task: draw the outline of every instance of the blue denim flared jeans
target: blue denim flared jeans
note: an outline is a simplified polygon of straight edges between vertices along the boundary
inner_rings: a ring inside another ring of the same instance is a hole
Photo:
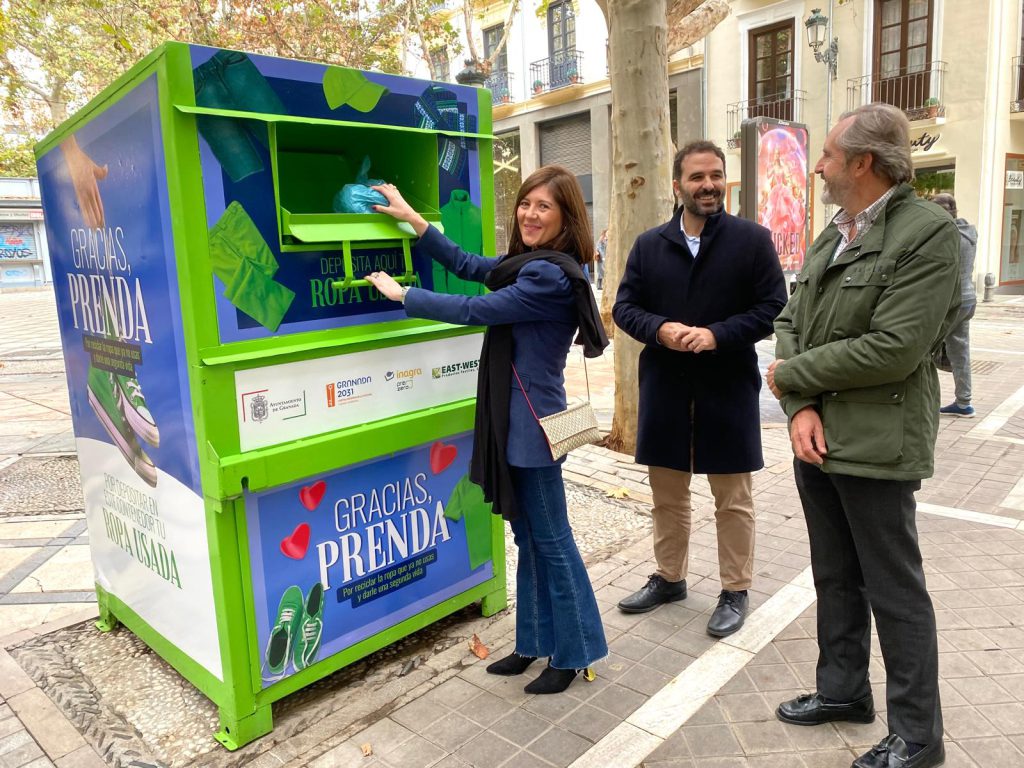
[[[510,467],[520,515],[510,523],[519,552],[517,575],[516,652],[524,656],[551,657],[551,667],[561,669],[582,669],[605,657],[608,650],[597,602],[583,560],[575,543],[569,521],[560,464],[551,467],[528,468]]]

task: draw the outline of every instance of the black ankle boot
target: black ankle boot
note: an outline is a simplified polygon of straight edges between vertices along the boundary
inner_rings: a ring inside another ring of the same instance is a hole
[[[513,653],[491,664],[486,668],[486,672],[490,674],[505,676],[511,676],[523,673],[536,659],[536,657],[523,656],[516,653]]]
[[[564,692],[575,678],[580,670],[572,669],[556,669],[549,665],[535,680],[525,686],[524,691],[529,694],[552,694]]]

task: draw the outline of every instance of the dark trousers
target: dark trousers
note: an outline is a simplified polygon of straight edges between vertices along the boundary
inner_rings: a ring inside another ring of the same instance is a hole
[[[921,482],[884,480],[825,473],[815,466],[795,459],[795,476],[809,534],[812,568],[817,596],[817,631],[819,651],[816,688],[824,696],[839,701],[853,701],[871,692],[868,677],[871,617],[873,613],[887,677],[888,730],[913,743],[930,744],[942,740],[942,720],[939,697],[936,625],[932,604],[926,588],[916,527],[914,494]]]

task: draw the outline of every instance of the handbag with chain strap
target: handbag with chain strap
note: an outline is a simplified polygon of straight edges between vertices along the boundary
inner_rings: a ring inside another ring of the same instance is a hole
[[[516,369],[512,366],[516,379],[533,416],[538,422],[547,440],[553,459],[557,460],[576,448],[599,441],[601,437],[596,416],[590,403],[589,378],[586,369],[586,361],[584,357],[584,366],[587,383],[588,400],[579,400],[568,404],[566,409],[544,417],[538,417],[532,405]]]

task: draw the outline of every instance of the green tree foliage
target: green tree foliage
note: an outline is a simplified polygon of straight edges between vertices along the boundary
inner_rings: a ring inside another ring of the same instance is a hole
[[[0,136],[0,177],[36,177],[36,169],[34,156],[32,150],[32,141],[25,139],[10,139]]]
[[[156,46],[170,39],[359,68],[401,72],[400,54],[405,36],[412,31],[428,45],[452,32],[434,21],[422,0],[142,0],[19,0],[0,4],[0,106],[6,123],[35,138],[45,135]],[[9,142],[3,147],[4,157],[17,155],[16,147]]]

